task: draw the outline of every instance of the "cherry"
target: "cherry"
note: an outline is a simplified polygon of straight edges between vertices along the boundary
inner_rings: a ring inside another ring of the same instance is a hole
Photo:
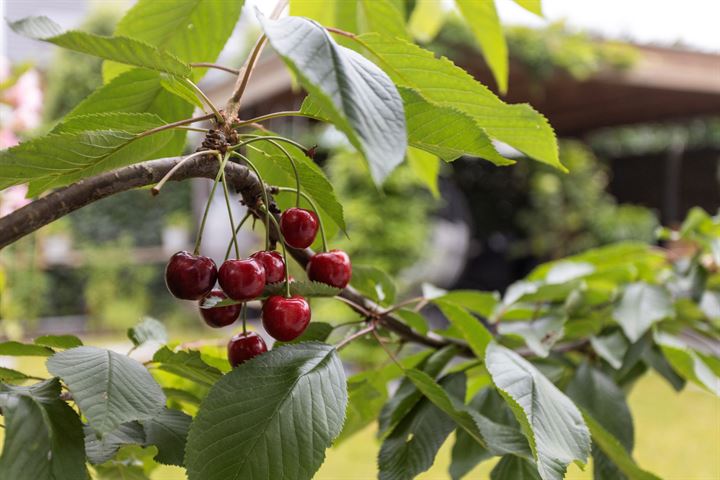
[[[307,265],[307,272],[310,280],[321,282],[337,288],[345,288],[348,284],[351,278],[352,270],[350,259],[346,252],[339,250],[330,250],[329,252],[319,253],[311,257]]]
[[[260,295],[263,291],[266,277],[263,266],[255,259],[250,258],[242,259],[226,260],[221,266],[218,273],[218,280],[220,285],[227,296],[235,300],[243,301],[252,299]]]
[[[311,315],[309,304],[302,296],[296,295],[288,298],[278,295],[272,295],[266,301],[263,306],[262,313],[262,320],[265,330],[274,338],[281,341],[289,341],[294,339],[303,333],[310,321]]]
[[[296,248],[308,248],[313,242],[318,230],[319,221],[317,216],[314,212],[299,208],[289,208],[282,213],[280,224],[283,237],[286,243],[290,246]]]
[[[276,251],[260,251],[252,254],[250,257],[256,260],[264,267],[265,273],[265,280],[267,284],[276,283],[282,281],[285,277],[285,265],[282,257],[280,253]]]
[[[213,260],[207,257],[192,254],[186,251],[182,251],[173,255],[168,262],[165,273],[166,284],[171,293],[178,298],[188,300],[197,300],[203,297],[209,293],[216,282],[217,276],[217,268]]]
[[[228,344],[228,359],[231,365],[235,367],[254,357],[263,353],[267,352],[267,347],[265,342],[256,332],[243,332],[232,337]]]
[[[200,312],[206,324],[211,327],[218,328],[228,326],[236,321],[241,311],[241,304],[236,304],[220,307],[204,308],[200,308]],[[228,298],[222,290],[216,289],[217,290],[212,290],[208,296],[218,297],[222,300]],[[204,298],[201,303],[205,300]]]

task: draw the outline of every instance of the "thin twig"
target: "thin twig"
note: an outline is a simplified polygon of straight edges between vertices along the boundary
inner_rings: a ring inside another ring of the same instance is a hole
[[[218,108],[214,104],[204,92],[193,82],[188,78],[184,79],[185,83],[193,89],[211,109],[214,114],[218,124],[224,124],[224,119]]]
[[[172,176],[179,169],[190,160],[194,158],[202,155],[211,154],[215,155],[220,153],[219,151],[213,150],[206,151],[196,152],[182,159],[151,189],[152,196],[159,194],[160,190],[163,186]]]
[[[343,30],[333,27],[327,27],[326,25],[325,29],[330,32],[333,33],[353,39],[354,39],[358,36],[356,34]]]
[[[419,297],[415,297],[398,303],[390,307],[381,313],[385,314],[391,313],[406,306],[411,304],[426,301],[425,297],[421,296]]]
[[[367,317],[373,317],[377,315],[377,314],[366,309],[362,306],[346,298],[339,296],[333,298],[335,298],[348,305],[362,314]]]
[[[375,331],[376,325],[374,322],[371,325],[345,338],[335,346],[335,350],[340,350],[354,340]]]
[[[239,75],[241,71],[240,70],[213,63],[201,62],[197,62],[195,63],[190,63],[190,66],[194,68],[208,68],[215,69],[227,72],[235,75]]]

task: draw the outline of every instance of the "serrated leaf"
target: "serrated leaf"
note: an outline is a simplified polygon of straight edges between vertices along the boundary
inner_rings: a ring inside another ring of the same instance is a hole
[[[205,110],[205,106],[196,93],[189,85],[177,77],[171,75],[161,74],[160,83],[163,88],[169,92],[181,98],[190,104],[203,110]]]
[[[4,419],[4,437],[2,455],[0,459],[0,478],[18,480],[81,480],[87,478],[83,442],[82,425],[76,412],[67,404],[59,398],[61,387],[58,379],[51,379],[28,387],[11,386],[0,384],[0,404]]]
[[[313,321],[308,326],[304,332],[298,337],[288,342],[277,341],[273,344],[273,348],[277,348],[283,345],[300,343],[314,341],[325,342],[332,332],[333,330],[333,326],[324,322],[317,322]]]
[[[452,325],[460,331],[475,355],[481,359],[485,357],[485,351],[487,346],[493,339],[492,335],[479,320],[466,310],[452,303],[436,299],[433,301],[439,308]]]
[[[660,347],[665,357],[672,367],[677,372],[684,378],[720,397],[720,377],[708,365],[699,354],[691,349],[677,337],[659,331],[655,336],[655,341]]]
[[[435,456],[445,440],[455,427],[455,422],[426,398],[422,398],[385,440],[382,445],[378,456],[379,480],[410,480],[420,473],[427,470],[433,464]],[[463,373],[449,375],[440,381],[441,387],[456,397],[463,398],[465,394],[465,377]]]
[[[25,380],[30,378],[29,376],[19,371],[12,369],[4,367],[0,367],[0,381],[5,382],[13,382]]]
[[[54,375],[60,377],[67,386],[92,428],[101,435],[110,432],[123,423],[135,420],[143,420],[151,418],[160,412],[165,403],[165,397],[160,387],[142,364],[124,355],[96,347],[83,346],[61,352],[56,354],[47,361],[47,368]]]
[[[409,145],[434,154],[446,161],[452,161],[463,155],[480,157],[498,165],[509,165],[515,162],[504,157],[498,153],[487,134],[471,116],[451,106],[445,106],[428,101],[417,91],[411,88],[398,87],[403,100],[405,111]]]
[[[34,338],[34,344],[52,348],[67,349],[83,345],[82,341],[77,337],[73,335],[45,335]]]
[[[530,462],[522,458],[510,455],[507,455],[502,457],[490,473],[490,480],[542,480],[535,466]]]
[[[568,464],[572,462],[585,463],[590,452],[590,436],[581,414],[571,400],[567,397],[532,365],[514,352],[492,342],[487,348],[485,360],[486,367],[492,378],[495,385],[506,400],[522,427],[532,449],[540,475],[545,480],[561,480],[564,476]]]
[[[158,453],[155,457],[155,460],[166,465],[173,465],[182,466],[185,452],[185,446],[190,425],[192,421],[192,417],[179,410],[165,408],[160,414],[153,418],[142,422],[146,437],[146,441],[144,445],[155,445],[158,449]]]
[[[353,265],[351,285],[374,301],[382,305],[390,305],[395,302],[396,290],[395,283],[389,275],[381,269],[367,265]]]
[[[158,363],[157,367],[160,369],[205,386],[211,386],[217,382],[222,376],[222,372],[203,361],[199,352],[193,350],[187,351],[182,350],[175,352],[166,347],[164,347],[154,353],[153,362]]]
[[[322,111],[329,116],[335,126],[348,136],[349,141],[362,153],[369,165],[371,174],[376,183],[381,183],[404,158],[407,145],[407,136],[401,98],[394,84],[382,70],[356,52],[338,45],[324,28],[311,20],[298,17],[288,17],[274,21],[260,16],[260,23],[270,43],[297,77],[302,85],[313,97]]]
[[[628,349],[629,345],[627,340],[619,330],[610,334],[599,336],[591,336],[590,341],[593,349],[597,354],[611,365],[614,369],[618,370],[621,368],[623,359]]]
[[[0,355],[15,356],[50,356],[54,354],[54,351],[50,348],[39,345],[25,344],[14,341],[8,341],[0,343]]]
[[[358,36],[377,58],[377,62],[398,86],[414,89],[425,99],[438,105],[454,108],[469,115],[485,130],[489,137],[503,142],[519,150],[535,159],[564,171],[566,170],[559,161],[557,143],[553,130],[545,118],[526,104],[505,104],[488,89],[446,58],[436,58],[433,53],[420,47],[398,39],[393,39],[372,33]]]
[[[171,137],[170,132],[161,132],[155,135],[140,138],[135,134],[165,124],[158,116],[136,114],[132,116],[111,114],[92,116],[98,120],[103,119],[119,128],[112,129],[77,131],[78,125],[85,125],[89,119],[85,117],[73,117],[60,127],[62,133],[54,133],[30,140],[10,149],[0,152],[0,188],[29,181],[43,183],[42,188],[35,188],[33,192],[38,193],[48,188],[61,186],[109,170],[144,160],[166,144]]]
[[[565,315],[551,311],[548,315],[528,321],[499,322],[497,325],[498,331],[501,335],[514,335],[523,339],[530,350],[542,358],[548,356],[554,344],[563,337],[564,331],[564,326],[567,319]]]
[[[113,37],[105,37],[84,32],[74,31],[63,32],[61,27],[47,17],[28,17],[8,24],[12,30],[21,35],[38,40],[45,41],[72,50],[125,64],[164,72],[183,77],[188,77],[191,71],[189,66],[167,52],[161,51],[146,43],[133,39],[119,36]]]
[[[121,447],[127,445],[141,445],[145,443],[145,433],[140,423],[134,421],[126,423],[120,425],[115,429],[101,437],[88,425],[83,426],[84,436],[85,452],[89,462],[94,465],[98,465],[106,462],[113,458]]]
[[[614,308],[613,317],[620,325],[629,340],[634,343],[647,332],[653,324],[673,314],[672,303],[669,292],[662,287],[641,282],[637,282],[626,286],[620,301]]]
[[[499,91],[504,94],[507,90],[509,69],[508,64],[508,50],[499,17],[496,9],[494,0],[477,1],[473,0],[456,0],[456,4],[464,17],[467,25],[473,33],[483,53],[485,60],[494,76]]]
[[[127,335],[135,347],[138,347],[147,342],[154,342],[160,344],[165,344],[168,340],[168,335],[165,326],[159,321],[150,317],[145,317],[143,321],[127,330]]]
[[[114,34],[134,38],[176,55],[179,59],[189,62],[215,62],[238,21],[244,1],[240,0],[174,0],[170,9],[167,3],[154,0],[140,0],[133,5],[118,23]],[[128,68],[112,62],[105,62],[103,66],[103,77],[106,83]],[[193,78],[197,83],[204,74],[203,69],[193,69]]]
[[[343,231],[347,229],[344,218],[343,207],[339,201],[332,185],[320,167],[316,164],[297,148],[292,145],[282,143],[282,146],[292,157],[297,167],[302,191],[313,199],[318,208],[323,219],[327,217]],[[295,176],[290,162],[281,150],[268,141],[259,141],[251,144],[248,154],[251,159],[259,158],[254,163],[265,179],[271,175],[273,185],[291,187],[296,188]],[[285,205],[293,206],[295,194],[288,192],[286,198],[293,199]]]
[[[347,400],[344,370],[333,347],[317,343],[305,343],[278,348],[244,363],[222,378],[212,389],[203,402],[191,427],[187,445],[185,461],[189,480],[225,480],[229,478],[281,478],[289,480],[311,479],[324,460],[326,450],[342,428]]]

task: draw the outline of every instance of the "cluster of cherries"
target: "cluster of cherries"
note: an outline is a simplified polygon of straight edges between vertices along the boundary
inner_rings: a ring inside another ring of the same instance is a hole
[[[242,303],[208,308],[202,308],[203,302],[210,297],[246,302],[261,297],[266,285],[288,280],[285,263],[282,256],[276,251],[259,251],[244,259],[230,259],[225,261],[218,270],[212,258],[181,251],[171,257],[166,268],[165,277],[168,288],[175,297],[187,300],[200,300],[200,313],[208,325],[215,328],[227,326],[235,322],[241,313]],[[311,314],[308,302],[300,295],[285,296],[272,294],[265,301],[262,308],[262,321],[265,329],[275,340],[288,341],[295,339],[304,332],[310,322]],[[312,256],[307,266],[307,273],[310,280],[321,282],[337,288],[345,288],[351,279],[351,265],[349,256],[342,250],[332,250]],[[280,223],[280,228],[285,244],[294,248],[307,248],[312,244],[318,231],[319,222],[316,213],[300,208],[290,208],[283,212]],[[228,360],[234,367],[268,350],[265,342],[257,333],[246,331],[244,327],[243,332],[232,337],[228,344]],[[217,280],[222,290],[213,289]]]

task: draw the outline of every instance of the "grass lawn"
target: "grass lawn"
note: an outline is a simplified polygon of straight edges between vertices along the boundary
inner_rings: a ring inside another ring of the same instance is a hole
[[[641,380],[630,395],[630,405],[635,420],[636,442],[634,457],[642,467],[667,480],[720,480],[720,399],[693,386],[687,387],[683,392],[677,393],[657,375],[649,375]],[[374,428],[367,428],[339,446],[328,451],[326,462],[316,476],[316,480],[369,480],[377,476],[375,461],[379,446],[374,437]],[[423,480],[443,480],[449,478],[447,471],[452,443],[452,438],[439,452],[435,466],[417,478]],[[161,467],[153,473],[153,480],[173,480],[186,478],[181,468]],[[25,359],[15,367],[27,373],[41,376],[46,375],[41,359]],[[488,478],[493,463],[482,464],[465,478],[474,480]],[[592,468],[587,468],[585,472],[572,465],[567,476],[568,480],[592,479]],[[105,342],[88,342],[97,345]]]

